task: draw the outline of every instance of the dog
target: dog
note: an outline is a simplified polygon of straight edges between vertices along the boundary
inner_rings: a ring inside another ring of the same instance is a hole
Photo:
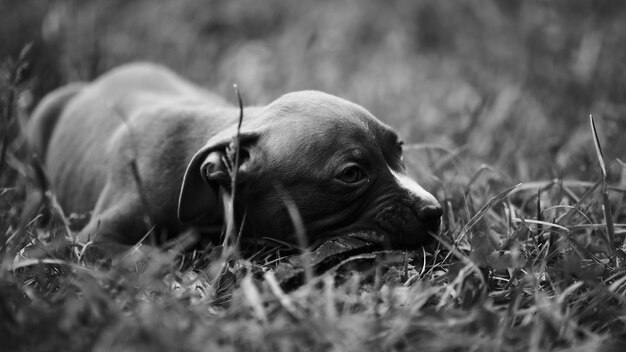
[[[165,67],[148,63],[131,63],[117,67],[90,83],[73,83],[48,94],[33,111],[27,129],[27,138],[34,153],[42,160],[54,193],[65,213],[92,214],[77,236],[79,242],[107,242],[132,245],[141,240],[152,224],[170,237],[192,228],[218,226],[224,222],[223,195],[231,195],[233,168],[236,172],[234,208],[246,236],[262,236],[296,244],[293,214],[295,210],[311,242],[355,231],[375,231],[385,234],[380,241],[390,248],[415,248],[431,241],[439,226],[442,210],[437,200],[406,174],[402,157],[402,143],[396,133],[359,105],[319,91],[302,91],[285,94],[266,106],[246,107],[239,135],[239,165],[233,165],[229,155],[234,137],[237,133],[240,109],[213,93],[183,79]]]

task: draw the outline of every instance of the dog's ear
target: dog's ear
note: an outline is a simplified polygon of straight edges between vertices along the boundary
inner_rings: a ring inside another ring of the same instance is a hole
[[[229,186],[230,180],[229,172],[224,162],[226,157],[226,150],[233,138],[220,138],[216,140],[212,138],[207,144],[195,153],[188,165],[184,175],[178,202],[178,219],[184,223],[191,222],[205,216],[218,207],[218,194],[220,186]],[[259,133],[241,133],[240,138],[240,165],[247,160],[246,148],[258,139]]]

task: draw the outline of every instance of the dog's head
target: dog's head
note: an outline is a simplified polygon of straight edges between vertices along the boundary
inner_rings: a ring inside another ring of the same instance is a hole
[[[385,242],[393,248],[415,247],[430,241],[429,233],[437,231],[442,211],[436,199],[405,174],[402,158],[402,145],[395,132],[360,106],[334,96],[314,91],[305,91],[287,94],[256,113],[256,117],[244,121],[241,134],[240,163],[238,168],[236,202],[246,210],[246,227],[261,235],[289,241],[294,230],[288,207],[297,209],[309,236],[316,240],[323,236],[366,230],[381,231],[386,234]],[[225,159],[226,151],[234,131],[229,130],[215,136],[195,154],[186,171],[179,201],[179,219],[184,222],[196,221],[220,206],[216,197],[219,187],[229,190],[231,181]]]

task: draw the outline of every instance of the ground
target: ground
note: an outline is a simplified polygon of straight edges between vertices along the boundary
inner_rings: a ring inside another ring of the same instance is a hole
[[[622,66],[626,51],[626,10],[620,2],[604,1],[385,1],[206,1],[196,0],[76,1],[0,0],[1,117],[0,192],[0,346],[7,351],[159,350],[168,351],[241,350],[342,350],[505,351],[540,350],[619,351],[626,347],[624,237],[626,178],[623,165],[626,79]],[[91,79],[125,61],[157,61],[236,102],[231,84],[237,83],[246,104],[264,104],[289,91],[315,88],[355,101],[398,130],[406,141],[405,156],[411,174],[444,204],[444,220],[435,246],[413,252],[340,253],[334,257],[314,249],[311,260],[273,245],[251,253],[220,245],[182,255],[173,251],[153,252],[141,262],[87,262],[82,246],[66,242],[72,238],[72,214],[62,214],[50,192],[42,199],[25,198],[41,187],[43,177],[26,163],[20,123],[45,93],[67,82]]]

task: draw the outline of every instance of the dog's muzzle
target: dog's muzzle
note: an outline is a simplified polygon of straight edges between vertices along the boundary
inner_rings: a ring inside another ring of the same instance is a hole
[[[432,234],[437,234],[439,229],[443,212],[439,204],[432,204],[420,205],[424,200],[411,196],[405,192],[401,192],[405,194],[389,197],[385,201],[385,206],[377,207],[378,209],[373,217],[374,227],[383,231],[386,235],[383,245],[391,249],[414,249],[432,242],[433,240]]]
[[[418,210],[417,215],[418,219],[424,223],[425,230],[429,233],[436,233],[440,226],[441,222],[441,218],[443,214],[443,211],[440,205],[434,205],[430,204],[425,206]]]

